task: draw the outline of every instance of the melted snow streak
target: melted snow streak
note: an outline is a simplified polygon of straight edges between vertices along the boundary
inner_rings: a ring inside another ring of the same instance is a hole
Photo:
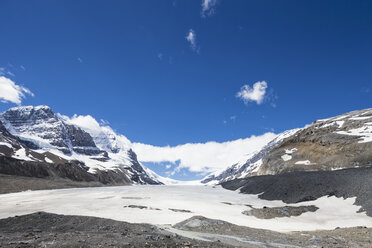
[[[125,186],[121,187],[90,188],[55,190],[33,191],[0,195],[0,218],[8,217],[42,211],[60,214],[94,216],[135,223],[147,223],[160,225],[177,223],[196,215],[202,216],[213,219],[220,219],[238,225],[284,232],[291,231],[326,229],[333,229],[337,227],[367,226],[372,228],[372,219],[364,213],[356,213],[361,207],[353,205],[355,198],[322,197],[314,201],[295,204],[286,204],[281,201],[270,201],[259,199],[257,195],[240,194],[236,191],[226,190],[220,187],[198,186]],[[269,219],[260,219],[242,214],[243,211],[251,209],[247,204],[257,208],[268,207],[313,205],[319,207],[317,211],[304,213],[300,216]],[[140,207],[124,207],[126,206],[142,206]]]

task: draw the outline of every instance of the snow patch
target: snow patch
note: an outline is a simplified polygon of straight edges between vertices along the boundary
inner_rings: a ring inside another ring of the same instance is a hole
[[[293,154],[293,153],[298,151],[298,149],[297,148],[293,148],[288,150],[287,148],[285,151],[286,154]]]
[[[346,121],[336,121],[336,123],[338,126],[338,128],[341,128],[345,122]]]
[[[12,145],[8,143],[4,142],[0,142],[0,146],[7,146],[8,148],[12,148]]]
[[[339,131],[335,133],[343,135],[360,136],[361,141],[360,139],[358,142],[359,143],[363,143],[372,142],[372,125],[369,124],[371,123],[365,123],[362,127],[354,129],[351,129],[347,131]]]
[[[282,160],[284,161],[288,161],[292,159],[292,156],[287,154],[285,154],[281,156]]]
[[[306,161],[298,161],[294,164],[305,165],[309,165],[312,163],[308,160],[304,160]]]
[[[288,161],[292,159],[292,156],[291,155],[299,150],[297,148],[293,148],[291,149],[287,149],[285,150],[285,154],[281,156],[282,160],[284,161]]]
[[[17,150],[13,156],[11,157],[18,159],[28,161],[35,161],[26,155],[26,150],[24,148],[20,148],[22,149]]]
[[[364,120],[372,118],[372,116],[367,116],[365,117],[354,117],[348,119],[350,120]]]
[[[53,163],[53,161],[47,157],[44,158],[45,162],[49,163]]]

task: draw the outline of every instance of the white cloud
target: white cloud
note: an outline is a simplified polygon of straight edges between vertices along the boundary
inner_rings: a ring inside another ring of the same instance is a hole
[[[193,172],[214,172],[218,170],[223,169],[241,160],[243,156],[261,148],[276,136],[274,133],[266,133],[260,136],[252,136],[248,138],[224,142],[220,143],[216,142],[198,143],[190,143],[172,147],[168,146],[162,147],[139,143],[132,143],[133,150],[137,153],[139,160],[143,162],[167,162],[179,164],[170,175],[180,171],[182,168],[186,168]]]
[[[204,17],[213,15],[215,12],[215,7],[217,3],[217,0],[202,0],[201,7],[202,5],[202,9],[201,16]]]
[[[16,104],[19,105],[21,104],[23,98],[25,98],[25,94],[27,94],[33,96],[35,95],[28,89],[22,86],[20,86],[16,84],[10,79],[3,76],[0,76],[0,100],[3,102],[11,102]]]
[[[159,167],[165,167],[167,176],[173,176],[186,170],[204,175],[208,173],[223,169],[239,161],[247,155],[261,148],[276,136],[272,131],[259,136],[252,136],[248,138],[240,139],[218,143],[213,141],[204,143],[188,143],[172,147],[168,146],[162,147],[139,143],[130,142],[125,136],[115,133],[110,127],[105,125],[107,122],[101,121],[101,124],[90,115],[83,116],[81,115],[75,115],[70,118],[59,114],[60,118],[64,119],[68,123],[76,125],[88,132],[100,142],[95,144],[102,149],[112,146],[119,147],[125,149],[132,148],[138,156],[139,161],[144,162],[148,162],[159,163]]]
[[[77,59],[79,63],[82,63],[83,61],[79,56]]]
[[[266,81],[259,81],[255,83],[254,83],[252,88],[248,85],[244,85],[236,95],[236,97],[240,98],[241,99],[246,103],[253,101],[257,103],[257,104],[261,104],[265,98],[266,90],[268,86]]]
[[[197,50],[196,39],[196,34],[194,30],[192,29],[190,29],[186,37],[186,39],[190,44],[191,49],[195,51]]]

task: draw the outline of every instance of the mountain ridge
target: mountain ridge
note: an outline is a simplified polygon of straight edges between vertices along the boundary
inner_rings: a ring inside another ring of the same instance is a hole
[[[231,180],[247,178],[253,176],[276,175],[288,172],[299,171],[322,171],[335,170],[365,166],[372,166],[372,108],[365,109],[353,111],[325,119],[317,120],[311,124],[301,128],[289,130],[277,135],[274,139],[261,149],[249,155],[245,161],[231,165],[221,172],[212,174],[203,179],[201,183],[210,184],[220,184]]]
[[[9,174],[13,173],[20,176],[32,176],[29,170],[33,170],[36,176],[40,176],[34,167],[34,163],[40,165],[38,170],[45,170],[49,172],[42,174],[50,176],[57,175],[76,180],[73,175],[61,170],[61,165],[69,164],[83,175],[83,181],[96,181],[106,184],[161,184],[161,182],[138,161],[137,156],[130,146],[130,142],[125,136],[116,134],[111,128],[98,126],[102,130],[100,138],[96,136],[78,125],[60,114],[55,114],[51,108],[45,105],[39,106],[24,106],[12,108],[0,114],[0,127],[1,135],[4,144],[0,147],[0,154],[9,159],[1,165],[0,173]],[[23,167],[13,159],[27,161],[28,167],[24,163]],[[6,164],[17,164],[19,168],[17,169],[6,166]],[[5,143],[13,140],[12,144]],[[22,156],[17,156],[18,152]],[[3,152],[8,149],[7,153]],[[105,142],[110,144],[103,144]]]

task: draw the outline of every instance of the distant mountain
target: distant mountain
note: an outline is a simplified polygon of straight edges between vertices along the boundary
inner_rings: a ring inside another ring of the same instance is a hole
[[[245,158],[244,158],[239,162],[233,165],[222,171],[217,172],[208,176],[201,181],[203,183],[214,184],[223,182],[239,178],[244,178],[244,177],[256,175],[257,172],[261,166],[265,157],[271,150],[275,146],[279,144],[286,138],[296,133],[300,129],[294,129],[292,130],[286,131],[278,135],[266,145],[261,149],[255,152],[250,154]]]
[[[121,185],[126,184],[161,184],[155,173],[146,168],[138,162],[137,156],[131,148],[131,143],[125,136],[116,134],[110,127],[98,124],[92,117],[84,122],[77,122],[59,114],[55,114],[49,106],[25,106],[12,108],[0,114],[0,159],[4,162],[0,163],[0,173],[27,176],[66,178],[75,181],[95,181],[105,184]],[[89,126],[90,122],[96,125]]]
[[[328,171],[367,166],[372,166],[372,109],[365,109],[344,114],[326,119],[314,121],[312,124],[303,128],[290,130],[280,134],[260,150],[250,155],[244,160],[229,167],[223,171],[208,176],[201,181],[203,183],[215,184],[248,177],[260,175],[275,175],[287,172],[300,171]]]

